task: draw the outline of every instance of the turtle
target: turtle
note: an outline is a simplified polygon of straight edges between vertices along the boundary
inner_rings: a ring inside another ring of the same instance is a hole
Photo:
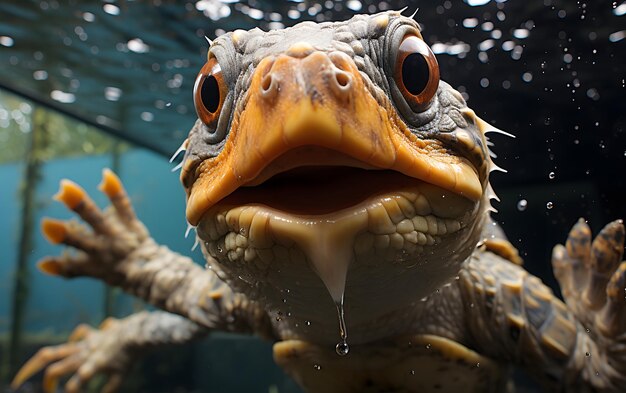
[[[490,215],[495,194],[489,182],[490,173],[500,168],[492,161],[488,133],[500,131],[477,116],[460,93],[441,79],[436,57],[424,41],[417,21],[394,10],[337,22],[303,22],[283,30],[238,30],[219,36],[210,45],[206,61],[195,82],[193,96],[198,119],[177,154],[184,151],[180,179],[186,194],[186,216],[206,259],[205,268],[155,242],[136,214],[118,176],[105,168],[100,189],[110,198],[111,206],[101,211],[82,187],[64,179],[56,197],[85,222],[43,219],[42,232],[50,242],[71,247],[76,252],[44,258],[38,266],[46,273],[66,278],[92,276],[149,302],[160,311],[142,311],[122,319],[108,319],[98,328],[79,325],[65,344],[43,348],[20,369],[12,383],[14,388],[44,368],[44,390],[53,391],[60,378],[67,376],[66,391],[78,392],[99,372],[109,376],[103,391],[112,392],[121,386],[124,372],[144,348],[190,342],[217,330],[256,335],[273,341],[274,360],[307,392],[500,392],[511,388],[509,368],[522,368],[548,391],[626,392],[626,262],[622,262],[625,227],[620,219],[610,223],[594,238],[583,218],[574,225],[564,245],[555,246],[551,261],[565,301],[523,268],[519,254]]]

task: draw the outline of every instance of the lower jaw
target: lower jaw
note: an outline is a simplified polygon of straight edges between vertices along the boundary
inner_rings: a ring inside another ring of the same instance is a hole
[[[276,278],[276,285],[284,285],[298,278],[312,286],[321,281],[335,303],[343,301],[349,269],[351,277],[348,281],[365,285],[367,279],[374,281],[385,278],[376,275],[363,278],[351,273],[368,268],[381,269],[380,275],[394,267],[405,269],[417,266],[436,275],[425,280],[435,284],[445,278],[434,272],[447,270],[448,261],[433,261],[433,259],[445,259],[455,243],[462,243],[478,210],[478,204],[458,195],[429,184],[423,184],[372,196],[354,206],[330,213],[317,215],[290,213],[265,205],[252,203],[241,206],[217,205],[205,214],[197,229],[208,254],[217,261],[232,283],[257,288],[267,283],[267,277],[283,274],[290,277]]]

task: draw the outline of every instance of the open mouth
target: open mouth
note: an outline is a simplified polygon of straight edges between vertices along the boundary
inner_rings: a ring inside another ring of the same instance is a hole
[[[337,166],[305,166],[291,169],[271,177],[261,184],[241,187],[218,203],[219,206],[239,206],[252,204],[269,206],[274,209],[300,216],[328,214],[355,206],[376,194],[381,194],[397,190],[407,189],[421,182],[397,172],[389,170],[371,170],[353,167]]]

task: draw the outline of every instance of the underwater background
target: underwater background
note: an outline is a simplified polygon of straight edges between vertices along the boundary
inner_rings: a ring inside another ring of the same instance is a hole
[[[492,174],[492,183],[501,200],[494,215],[524,259],[526,268],[558,292],[549,262],[553,245],[564,241],[571,225],[580,217],[586,217],[595,233],[610,220],[626,217],[626,1],[518,0],[374,1],[268,1],[200,0],[196,1],[138,0],[101,1],[89,0],[0,0],[0,389],[5,392],[14,373],[39,347],[63,342],[78,323],[97,325],[107,316],[122,317],[147,306],[92,279],[65,280],[40,273],[35,264],[42,256],[59,254],[63,250],[46,242],[38,229],[41,217],[71,218],[62,205],[52,200],[60,179],[68,178],[81,184],[102,207],[106,199],[96,190],[104,166],[114,169],[124,181],[139,216],[157,241],[183,254],[192,254],[193,238],[185,239],[184,193],[169,158],[185,138],[196,118],[191,94],[195,77],[206,59],[209,39],[237,28],[279,29],[303,21],[345,20],[355,14],[406,8],[406,16],[419,9],[415,18],[422,25],[424,38],[438,57],[442,78],[460,91],[481,118],[517,137],[513,140],[502,135],[491,135],[497,164],[509,172]],[[217,333],[205,341],[148,355],[130,374],[124,392],[297,392],[301,390],[272,363],[271,344],[258,339]],[[24,392],[39,391],[37,377],[19,390]],[[530,392],[534,386],[522,376],[517,379]],[[196,262],[203,263],[198,251],[194,252]]]

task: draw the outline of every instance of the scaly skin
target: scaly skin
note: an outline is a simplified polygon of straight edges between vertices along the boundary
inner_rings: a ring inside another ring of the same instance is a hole
[[[279,32],[240,31],[220,36],[212,45],[194,92],[199,119],[184,144],[186,151],[181,179],[187,193],[187,219],[195,225],[210,270],[203,270],[188,259],[156,244],[135,216],[119,180],[106,170],[102,187],[114,207],[102,213],[79,186],[65,180],[57,197],[92,227],[91,233],[75,222],[43,221],[46,238],[81,250],[77,255],[48,258],[40,265],[44,271],[66,277],[91,276],[120,287],[170,313],[142,313],[109,324],[100,330],[79,328],[72,342],[40,352],[15,376],[14,387],[47,365],[45,383],[49,391],[61,376],[73,374],[65,389],[76,392],[95,372],[110,374],[110,391],[119,385],[123,368],[141,348],[189,341],[215,329],[255,334],[278,341],[274,347],[274,359],[305,389],[312,392],[415,391],[503,391],[508,365],[522,367],[550,391],[626,391],[626,262],[621,262],[625,232],[620,220],[609,224],[592,243],[589,229],[583,221],[575,225],[565,246],[557,246],[552,257],[555,274],[563,290],[565,305],[538,279],[524,271],[518,254],[489,219],[491,191],[488,174],[497,168],[490,159],[486,134],[494,129],[476,116],[457,91],[439,79],[435,61],[426,55],[429,78],[419,96],[403,86],[401,48],[407,40],[412,54],[423,43],[416,23],[394,11],[332,24],[304,23]],[[349,355],[341,357],[334,350],[340,335],[350,344]],[[337,322],[337,312],[345,315],[346,326]],[[112,338],[125,331],[122,341]]]

